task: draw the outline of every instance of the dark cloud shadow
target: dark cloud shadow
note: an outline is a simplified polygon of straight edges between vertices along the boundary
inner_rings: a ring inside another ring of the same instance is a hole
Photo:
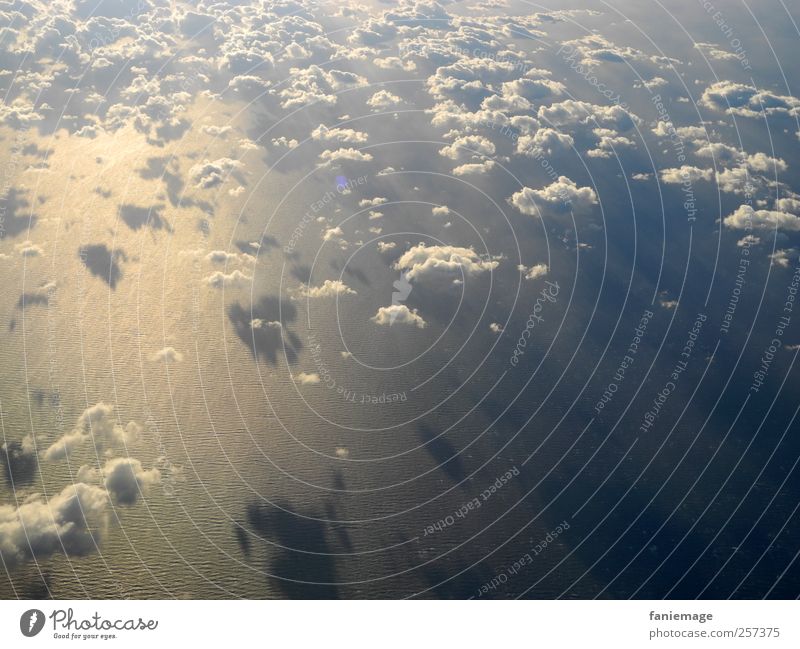
[[[336,572],[335,557],[326,537],[326,526],[323,522],[295,515],[290,508],[282,504],[280,509],[252,503],[247,509],[247,520],[255,535],[284,547],[270,546],[270,558],[268,567],[272,584],[286,597],[293,599],[338,599],[339,591],[336,585]]]
[[[30,203],[24,196],[26,190],[21,190],[12,187],[6,194],[4,203],[5,209],[5,217],[0,224],[0,235],[7,236],[12,238],[24,233],[35,226],[38,219],[37,215],[33,213]]]
[[[124,252],[120,250],[115,250],[112,252],[105,244],[92,244],[84,246],[79,249],[79,257],[91,274],[102,279],[114,290],[122,277],[122,272],[119,264],[119,260],[126,261],[126,257]]]
[[[133,230],[138,230],[144,227],[148,227],[154,230],[158,230],[165,229],[171,232],[172,228],[164,219],[160,213],[164,206],[142,207],[128,204],[119,206],[119,216],[125,222],[127,226]]]
[[[31,450],[24,449],[22,443],[17,441],[12,441],[5,444],[0,447],[0,461],[2,462],[6,480],[9,486],[13,487],[17,487],[30,484],[34,479],[38,466],[38,462],[37,455]]]
[[[423,424],[419,428],[420,437],[425,446],[426,450],[437,465],[450,479],[456,482],[461,482],[465,477],[466,473],[461,459],[455,447],[438,432]]]
[[[274,365],[277,361],[278,353],[285,348],[287,362],[292,365],[297,359],[297,353],[302,347],[302,343],[297,336],[287,329],[287,324],[296,321],[298,311],[293,303],[274,296],[263,296],[250,310],[237,302],[229,307],[227,313],[237,335],[244,344],[249,347],[256,360],[265,360]],[[279,321],[281,326],[276,325]]]

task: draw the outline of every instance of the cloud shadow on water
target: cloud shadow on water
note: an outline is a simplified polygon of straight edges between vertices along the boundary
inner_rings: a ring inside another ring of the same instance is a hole
[[[91,244],[79,248],[79,257],[91,274],[104,280],[113,291],[122,277],[122,272],[119,262],[120,259],[124,261],[127,259],[124,252],[120,250],[111,251],[105,244]]]
[[[287,324],[296,321],[298,311],[293,303],[274,296],[263,296],[250,310],[238,303],[229,306],[227,313],[238,337],[250,350],[256,360],[263,360],[276,365],[279,351],[285,350],[287,363],[292,364],[297,361],[297,353],[303,346],[297,335],[287,329]],[[280,322],[280,326],[274,324]]]
[[[267,569],[271,576],[270,581],[286,597],[293,599],[339,599],[339,590],[335,584],[337,580],[334,551],[326,538],[326,526],[323,522],[295,515],[290,508],[282,504],[283,510],[259,504],[251,504],[247,510],[247,520],[254,533],[259,537],[277,545],[269,545],[270,558]]]

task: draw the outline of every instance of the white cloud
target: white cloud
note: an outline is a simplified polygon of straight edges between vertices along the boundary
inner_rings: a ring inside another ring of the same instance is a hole
[[[315,373],[310,373],[302,372],[294,376],[294,380],[298,383],[302,385],[315,385],[320,383],[320,378],[319,374]]]
[[[574,144],[574,139],[569,135],[552,128],[542,128],[536,131],[534,135],[523,135],[518,138],[516,152],[519,154],[534,157],[538,157],[544,155],[552,155],[558,151],[569,150]]]
[[[15,250],[23,257],[36,257],[44,254],[44,251],[42,247],[28,240],[25,241],[14,246]]]
[[[800,230],[800,217],[783,211],[767,210],[754,210],[750,205],[742,205],[730,215],[724,218],[724,224],[733,229],[746,229],[751,226],[754,229],[779,229],[793,231]]]
[[[800,99],[793,96],[779,95],[764,90],[760,91],[749,85],[728,81],[721,81],[711,84],[703,93],[700,103],[706,107],[732,114],[749,117],[757,117],[763,114],[782,113],[796,115],[800,106]]]
[[[326,163],[335,163],[341,161],[361,161],[365,162],[373,159],[371,154],[362,152],[354,148],[340,148],[336,150],[325,150],[318,156]]]
[[[183,358],[183,355],[172,347],[168,346],[154,353],[150,356],[150,360],[154,362],[162,361],[168,363],[182,362]]]
[[[560,176],[557,181],[542,189],[536,190],[526,187],[512,195],[509,202],[521,212],[528,215],[537,215],[536,203],[540,203],[554,207],[578,209],[586,208],[598,202],[596,194],[591,187],[578,187],[576,183],[566,176]]]
[[[494,270],[499,265],[499,261],[482,259],[472,248],[436,245],[431,247],[421,243],[407,251],[395,262],[394,267],[399,270],[406,270],[405,276],[408,280],[421,279],[442,273],[449,274],[456,273],[471,276]]]
[[[505,330],[504,329],[499,323],[494,322],[489,325],[489,327],[490,331],[497,334],[501,333]]]
[[[230,173],[243,167],[242,163],[236,160],[224,157],[213,161],[205,161],[190,168],[189,175],[197,188],[207,189],[212,188],[224,182]]]
[[[212,288],[233,288],[245,286],[252,282],[252,277],[246,275],[237,269],[228,274],[221,271],[216,271],[204,279],[204,282]]]
[[[100,402],[84,411],[79,418],[74,429],[64,435],[50,446],[44,453],[44,460],[59,460],[64,458],[91,439],[98,448],[123,448],[137,439],[141,429],[137,423],[132,421],[124,427],[117,421],[114,411],[114,406]]]
[[[495,154],[495,146],[488,138],[477,135],[468,135],[457,138],[452,144],[440,149],[439,154],[450,159],[455,160],[465,156],[486,156]]]
[[[347,128],[328,128],[323,125],[319,125],[311,134],[313,140],[325,142],[336,142],[352,144],[366,143],[368,137],[366,133]]]
[[[17,508],[7,505],[0,505],[0,554],[7,566],[12,566],[34,558],[43,558],[62,551],[71,556],[85,555],[94,551],[99,538],[98,530],[109,501],[107,491],[98,487],[80,482],[66,487],[48,500],[38,494],[29,497]]]
[[[683,165],[679,168],[668,168],[660,171],[661,181],[667,184],[672,184],[693,183],[701,180],[710,181],[714,173],[712,169],[703,169],[689,165]]]
[[[467,163],[456,167],[452,170],[453,176],[460,176],[476,174],[482,174],[487,172],[494,168],[496,164],[493,160],[486,160],[479,163]]]
[[[145,470],[139,460],[131,457],[110,458],[101,470],[93,469],[88,466],[82,466],[78,473],[78,478],[86,482],[101,478],[108,493],[114,502],[121,505],[134,505],[141,494],[145,493],[148,487],[160,483],[161,477],[160,471],[156,468]]]
[[[383,110],[402,103],[402,99],[398,96],[393,94],[386,90],[381,90],[372,95],[372,96],[366,103],[375,110]]]
[[[387,203],[388,199],[384,197],[376,197],[371,199],[363,199],[359,201],[359,207],[375,207]]]
[[[377,245],[379,252],[383,253],[387,252],[396,248],[396,242],[388,242],[380,241]]]
[[[340,280],[325,280],[321,286],[314,287],[305,285],[299,289],[297,295],[301,298],[307,298],[311,299],[332,297],[344,295],[355,295],[356,291],[352,289]]]
[[[529,267],[522,265],[522,264],[518,266],[518,270],[524,274],[525,279],[530,280],[538,279],[547,275],[549,271],[548,265],[544,263],[540,263]]]
[[[787,269],[790,265],[790,256],[794,256],[796,254],[796,250],[792,249],[779,249],[769,256],[772,265]]]
[[[419,328],[425,328],[427,324],[423,318],[418,314],[416,309],[411,310],[405,304],[399,304],[379,308],[377,312],[370,320],[381,326],[391,326],[395,324],[404,324],[413,325]]]

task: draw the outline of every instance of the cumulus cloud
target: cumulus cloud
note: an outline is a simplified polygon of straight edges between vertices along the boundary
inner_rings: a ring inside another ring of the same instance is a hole
[[[532,135],[523,135],[518,138],[516,152],[519,154],[531,157],[539,157],[543,155],[552,155],[556,152],[571,149],[574,144],[574,138],[569,135],[552,128],[540,128]]]
[[[492,333],[498,334],[503,332],[504,330],[503,326],[498,323],[494,322],[489,324],[489,328]]]
[[[382,326],[392,326],[395,324],[404,324],[416,326],[418,328],[425,328],[427,324],[423,318],[418,314],[416,309],[409,309],[405,304],[398,304],[379,308],[377,312],[371,319],[372,322]]]
[[[466,136],[458,137],[452,144],[440,149],[439,154],[450,159],[455,160],[465,156],[489,156],[495,153],[495,146],[487,137],[476,135],[468,135]]]
[[[598,202],[596,194],[591,187],[578,187],[574,181],[565,176],[559,176],[558,180],[542,189],[535,190],[527,186],[512,195],[509,202],[521,212],[528,215],[538,215],[536,204],[538,203],[554,207],[577,209],[586,208]]]
[[[388,199],[384,197],[375,197],[371,199],[362,199],[358,202],[360,207],[375,207],[387,203]]]
[[[396,248],[396,242],[388,242],[380,241],[377,245],[379,252],[384,253],[392,250]]]
[[[354,148],[340,148],[336,150],[324,150],[319,156],[324,163],[336,163],[342,161],[352,161],[363,162],[370,161],[373,159],[371,154],[362,152]]]
[[[168,346],[154,353],[150,356],[150,360],[154,362],[161,362],[172,363],[181,362],[183,359],[183,355],[172,347]]]
[[[14,246],[16,252],[17,252],[23,257],[36,257],[44,254],[44,251],[42,247],[28,240],[25,241]]]
[[[7,566],[13,566],[30,559],[41,558],[63,552],[71,556],[87,555],[96,549],[99,538],[94,530],[101,529],[100,523],[109,503],[108,493],[102,488],[80,482],[66,487],[48,500],[38,494],[29,497],[17,508],[7,505],[0,505],[0,555]]]
[[[222,271],[216,271],[208,276],[203,280],[207,285],[213,288],[233,288],[244,287],[252,282],[252,277],[248,276],[237,269],[227,274]]]
[[[724,224],[733,229],[747,229],[751,227],[755,229],[778,229],[792,231],[800,230],[800,218],[793,214],[781,211],[760,209],[755,211],[750,205],[742,205],[724,219]]]
[[[384,110],[390,107],[398,105],[403,102],[399,96],[393,94],[386,90],[381,90],[373,94],[371,98],[365,103],[375,110]]]
[[[305,285],[300,288],[297,293],[297,297],[312,299],[334,297],[344,295],[355,295],[356,291],[349,287],[340,280],[325,280],[321,286],[311,286]]]
[[[749,117],[759,117],[763,112],[767,114],[782,113],[796,115],[800,106],[800,99],[793,96],[779,95],[764,90],[760,91],[749,85],[728,81],[720,81],[712,84],[703,92],[700,103],[706,107],[732,114]]]
[[[131,457],[121,457],[108,460],[102,469],[93,469],[87,466],[82,466],[78,473],[78,478],[85,482],[101,479],[111,499],[117,504],[129,506],[136,504],[140,495],[144,494],[149,486],[161,483],[161,472],[156,468],[145,470],[139,460]]]
[[[205,160],[205,161],[190,168],[189,173],[190,177],[197,188],[206,189],[212,188],[224,182],[230,173],[243,167],[242,162],[225,157],[212,161]]]
[[[796,250],[792,249],[779,249],[769,256],[772,265],[787,269],[790,265],[790,256],[796,256]]]
[[[53,461],[63,459],[90,440],[100,449],[123,448],[138,438],[141,428],[136,422],[131,421],[124,427],[117,421],[114,406],[100,402],[84,411],[79,418],[74,429],[66,433],[49,447],[44,453],[44,459]]]
[[[471,248],[442,245],[429,246],[422,243],[409,249],[395,262],[394,267],[399,270],[406,271],[404,275],[409,280],[421,279],[442,274],[462,273],[467,276],[474,276],[485,272],[494,270],[499,265],[499,261],[483,259]]]
[[[323,125],[319,125],[312,133],[312,139],[323,142],[335,142],[351,144],[356,144],[365,143],[368,138],[366,133],[347,128],[328,128]]]
[[[517,269],[522,273],[525,279],[530,280],[538,279],[547,275],[549,271],[548,265],[544,263],[539,263],[530,267],[520,264]]]
[[[488,172],[495,167],[496,163],[492,160],[486,160],[479,163],[468,163],[457,166],[452,170],[453,176],[459,176],[481,174]]]
[[[294,380],[298,383],[302,385],[315,385],[320,383],[320,378],[319,374],[315,373],[310,373],[302,372],[294,376]]]
[[[668,168],[660,171],[661,181],[667,184],[672,184],[693,183],[701,180],[710,181],[714,173],[712,169],[703,169],[689,165],[683,165],[679,168]]]

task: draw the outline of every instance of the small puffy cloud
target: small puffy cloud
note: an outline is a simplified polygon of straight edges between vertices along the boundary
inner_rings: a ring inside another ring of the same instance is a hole
[[[36,257],[44,254],[43,248],[36,244],[28,240],[25,241],[14,246],[16,252],[23,257]]]
[[[760,237],[753,235],[749,234],[742,238],[737,241],[737,247],[747,247],[759,245],[761,241]]]
[[[44,453],[44,459],[52,461],[62,459],[91,439],[98,447],[117,448],[123,448],[135,440],[141,429],[137,423],[132,421],[124,427],[117,421],[114,410],[114,406],[100,402],[84,411],[79,418],[74,429],[66,433],[49,447]]]
[[[432,214],[435,216],[445,216],[451,213],[450,207],[442,205],[443,206],[432,207]]]
[[[539,157],[545,155],[552,155],[558,151],[569,150],[574,144],[574,139],[569,135],[552,128],[540,128],[532,135],[523,135],[518,138],[516,152],[521,155],[525,155],[531,157]]]
[[[347,128],[328,128],[323,125],[319,125],[311,134],[313,140],[324,142],[335,142],[351,144],[356,144],[365,143],[368,138],[366,133]]]
[[[148,487],[159,483],[161,479],[161,472],[155,467],[146,471],[139,460],[131,457],[122,457],[109,459],[101,471],[94,470],[87,467],[81,467],[78,476],[87,480],[97,476],[102,477],[105,488],[113,501],[118,504],[127,506],[134,505],[141,494],[145,493]]]
[[[439,154],[450,159],[455,160],[465,156],[467,157],[476,155],[483,156],[493,155],[495,152],[495,146],[487,137],[476,135],[469,135],[458,137],[452,144],[440,149]]]
[[[371,319],[372,322],[382,326],[392,326],[395,324],[403,324],[412,325],[421,328],[425,328],[427,324],[423,318],[418,314],[416,309],[409,309],[405,304],[397,304],[384,307],[380,307],[377,312]]]
[[[524,278],[528,280],[533,280],[538,279],[547,275],[549,271],[548,265],[544,263],[540,263],[529,267],[521,264],[517,267],[519,271],[524,274]]]
[[[354,148],[340,148],[336,150],[326,150],[320,153],[319,157],[323,162],[328,164],[335,163],[342,161],[349,161],[364,162],[371,161],[373,158],[371,154],[362,152]]]
[[[707,181],[711,180],[714,173],[712,169],[704,169],[689,165],[683,165],[679,168],[668,168],[660,171],[661,181],[667,184],[680,184],[684,183],[689,184],[702,180]]]
[[[401,103],[402,99],[398,96],[393,94],[386,90],[381,90],[373,94],[371,98],[365,103],[375,110],[383,110]]]
[[[251,329],[255,330],[268,329],[281,329],[282,325],[281,325],[280,321],[269,321],[259,318],[255,318],[250,321],[250,325]]]
[[[274,148],[279,149],[292,149],[296,148],[299,144],[298,140],[294,138],[288,138],[285,136],[279,136],[281,137],[271,139],[271,143]]]
[[[380,241],[377,245],[379,252],[384,253],[392,250],[396,248],[396,242],[388,242]]]
[[[596,194],[591,187],[578,187],[574,181],[565,176],[560,176],[557,181],[542,189],[536,190],[526,187],[512,195],[508,201],[523,214],[532,215],[538,215],[536,204],[539,203],[553,207],[569,208],[576,209],[586,208],[598,202]]]
[[[482,174],[487,172],[494,168],[496,163],[492,160],[486,160],[479,163],[467,163],[456,167],[452,170],[453,176],[462,176],[467,175]]]
[[[213,288],[234,288],[246,286],[252,282],[252,277],[246,275],[237,269],[227,274],[221,271],[214,272],[203,280],[207,285]]]
[[[764,113],[768,114],[777,113],[796,115],[800,106],[800,99],[793,96],[778,95],[764,90],[760,91],[749,85],[728,81],[720,81],[712,84],[703,92],[700,103],[706,107],[732,114],[749,117],[758,117]]]
[[[93,530],[99,530],[102,516],[106,512],[109,501],[108,493],[102,488],[80,482],[66,487],[59,493],[46,500],[44,496],[36,495],[29,497],[17,508],[7,505],[0,505],[0,555],[6,566],[14,566],[32,559],[44,558],[54,554],[64,552],[69,556],[82,556],[95,551],[99,537]]]
[[[489,327],[490,331],[496,334],[502,333],[505,329],[498,323],[494,322],[489,325]]]
[[[387,203],[388,199],[384,197],[376,197],[371,199],[363,199],[359,201],[359,207],[375,207]]]
[[[586,152],[589,157],[600,158],[609,158],[616,155],[617,150],[627,148],[631,148],[635,146],[634,141],[624,136],[620,135],[612,129],[602,128],[595,128],[592,133],[598,138],[597,147]]]
[[[334,241],[341,240],[343,235],[343,231],[341,227],[337,226],[326,229],[323,235],[323,241]]]
[[[420,279],[441,274],[463,273],[468,276],[494,270],[500,263],[495,260],[487,260],[482,258],[471,248],[442,245],[428,246],[421,243],[407,251],[395,262],[394,267],[399,270],[407,271],[404,275],[409,280]]]
[[[312,299],[334,297],[344,295],[356,295],[356,291],[349,287],[340,280],[325,280],[321,286],[309,286],[305,285],[298,290],[298,297]]]
[[[154,362],[162,362],[171,363],[182,362],[183,359],[183,355],[172,347],[168,346],[154,353],[150,356],[150,360]]]
[[[243,164],[239,161],[225,157],[212,161],[205,160],[205,161],[190,168],[189,173],[190,177],[197,188],[206,189],[212,188],[224,182],[227,177],[232,171],[242,168]]]
[[[769,256],[772,265],[784,268],[788,268],[790,264],[790,256],[796,255],[796,250],[792,249],[779,249]]]
[[[209,262],[218,264],[222,264],[237,260],[239,256],[235,253],[230,253],[226,251],[222,250],[215,250],[208,253],[205,258]]]
[[[724,219],[724,224],[733,229],[779,229],[793,231],[800,231],[800,218],[793,214],[775,210],[755,210],[749,205],[742,205]]]
[[[220,137],[224,136],[232,130],[232,127],[229,125],[222,126],[210,125],[205,125],[201,127],[201,131],[206,134],[216,137]]]
[[[294,380],[298,383],[302,385],[315,385],[320,383],[320,378],[319,374],[315,373],[310,373],[302,372],[294,376]]]

